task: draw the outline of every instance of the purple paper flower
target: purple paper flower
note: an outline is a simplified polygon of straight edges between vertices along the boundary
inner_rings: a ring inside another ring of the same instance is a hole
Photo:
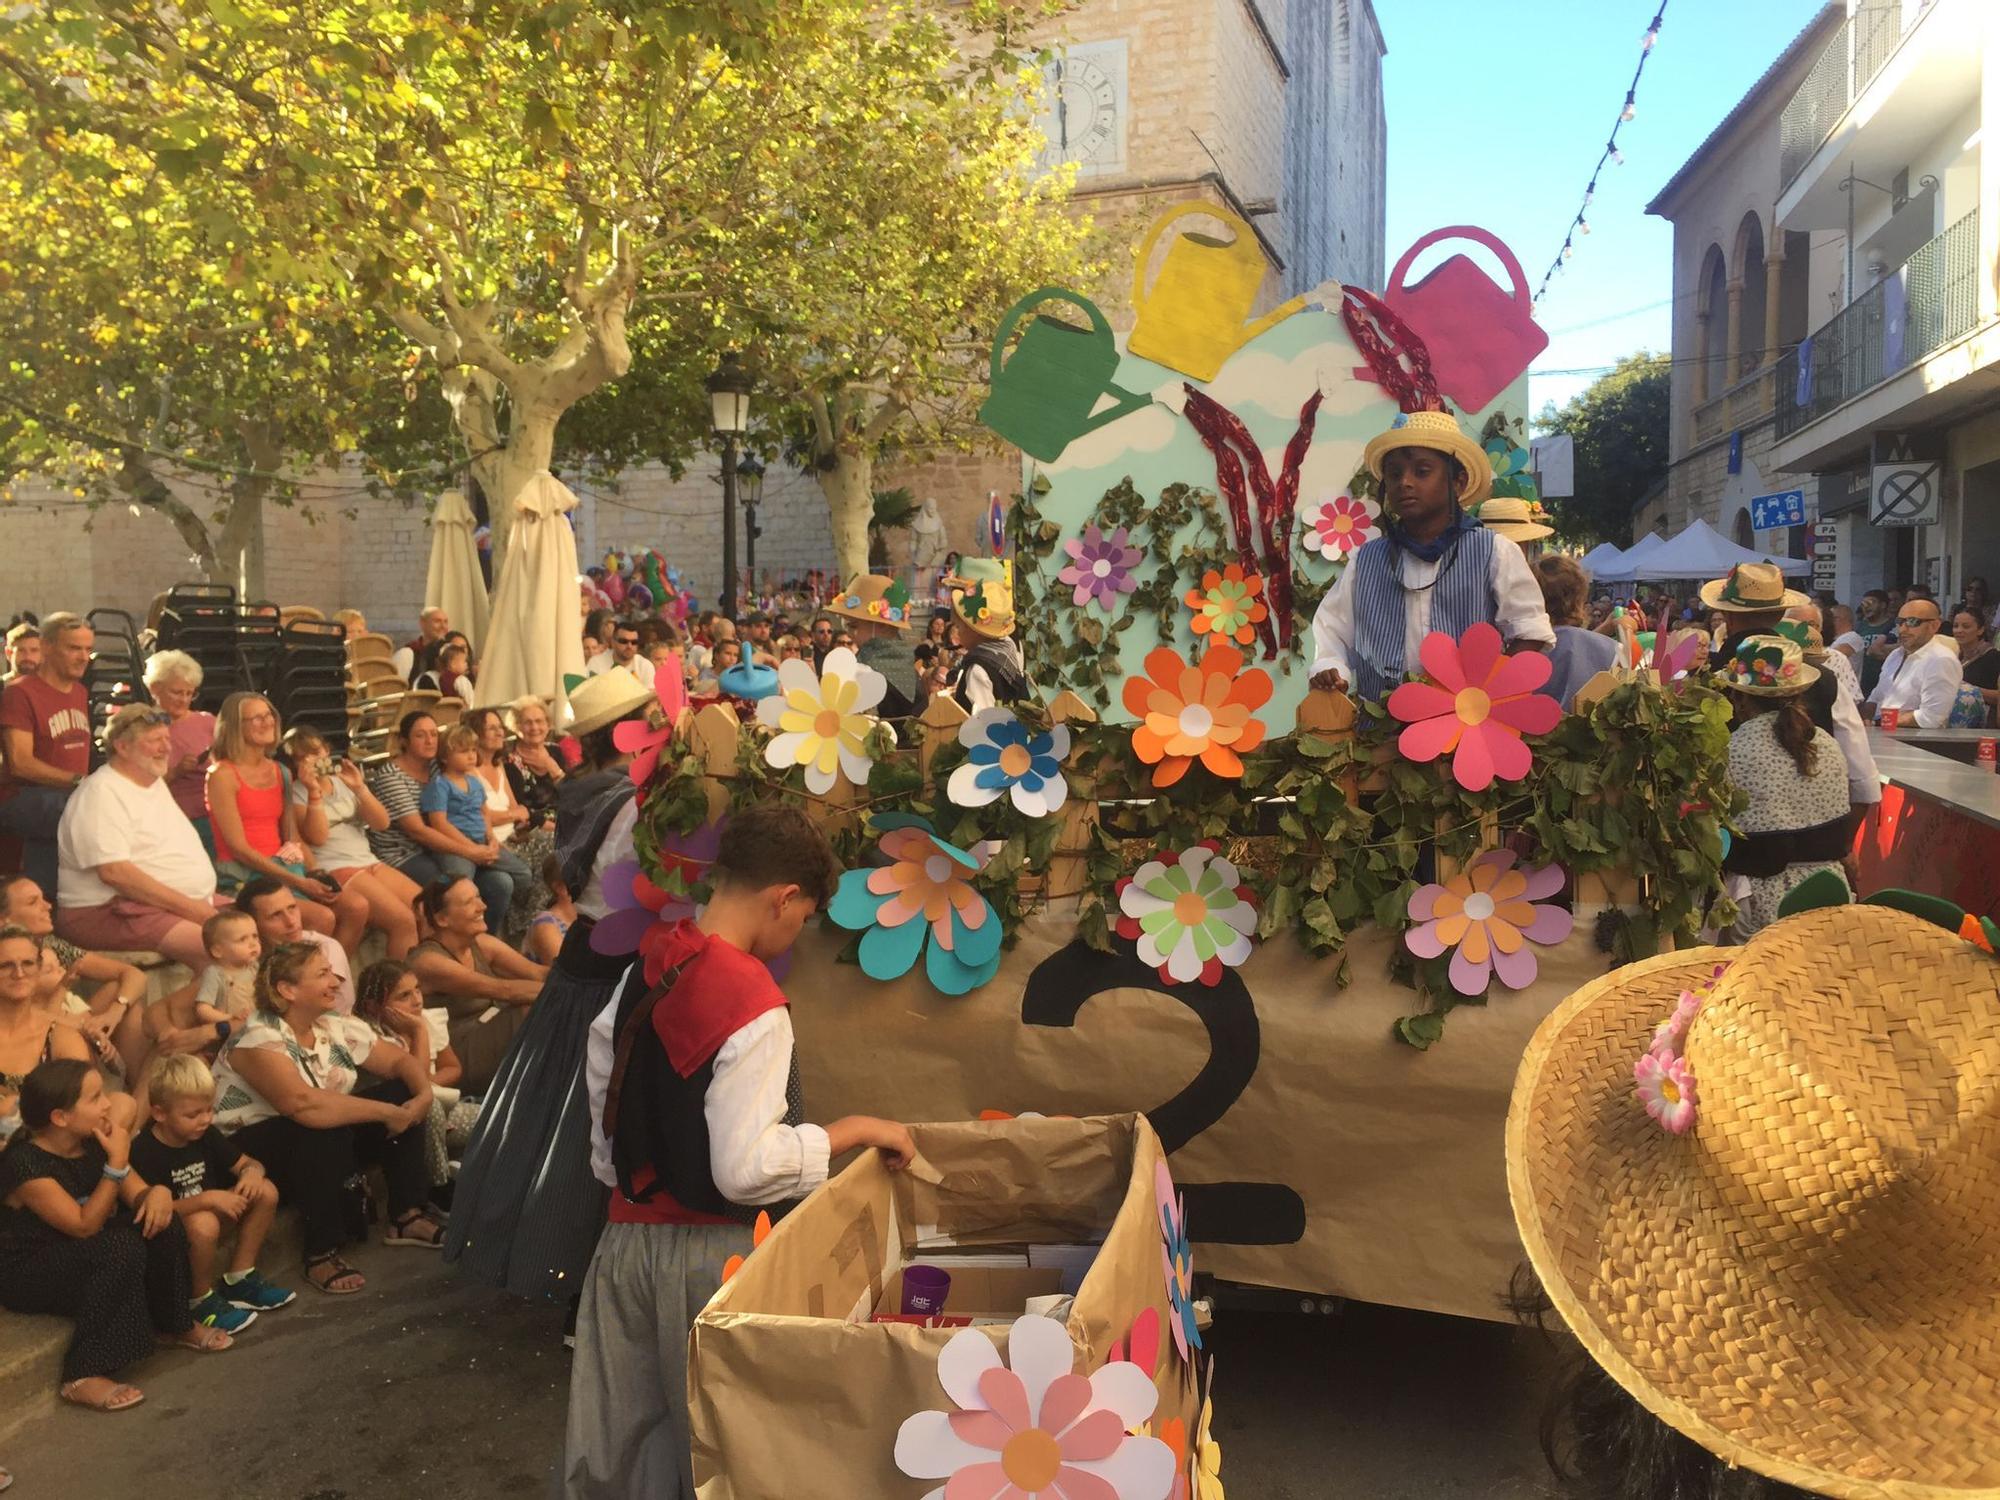
[[[686,835],[670,834],[660,843],[661,867],[656,876],[646,871],[636,859],[620,860],[602,871],[601,886],[608,910],[606,916],[594,925],[589,939],[592,951],[609,956],[633,955],[644,965],[649,983],[657,983],[664,973],[659,961],[660,949],[673,929],[682,919],[698,916],[703,909],[685,892],[705,880],[718,851],[727,816],[708,822]],[[789,969],[789,951],[766,963],[775,977],[782,981]],[[681,891],[672,890],[669,873],[679,873]]]
[[[1119,526],[1107,537],[1095,523],[1086,524],[1081,537],[1062,544],[1073,561],[1057,575],[1060,582],[1074,587],[1073,604],[1083,609],[1094,599],[1107,613],[1113,613],[1118,594],[1134,592],[1137,585],[1132,572],[1143,559],[1143,552],[1127,544],[1127,529]]]

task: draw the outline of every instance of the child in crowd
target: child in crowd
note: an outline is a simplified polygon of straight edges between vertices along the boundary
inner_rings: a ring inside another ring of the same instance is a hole
[[[232,909],[219,912],[203,924],[203,943],[211,963],[198,980],[167,995],[148,1017],[159,1048],[176,1052],[195,1051],[212,1063],[229,1036],[242,1030],[255,1010],[255,978],[263,947],[254,918],[246,912]]]
[[[586,1068],[594,1126],[593,1173],[614,1188],[607,1226],[587,1271],[581,1296],[563,1476],[565,1496],[642,1495],[662,1500],[693,1500],[683,1355],[694,1317],[719,1288],[724,1260],[751,1249],[750,1223],[760,1205],[788,1207],[826,1181],[830,1158],[861,1147],[879,1147],[899,1169],[915,1154],[908,1130],[888,1120],[852,1115],[824,1127],[804,1123],[796,1089],[797,1065],[786,999],[765,964],[790,948],[805,920],[832,897],[840,868],[818,824],[797,807],[761,805],[732,817],[713,866],[713,897],[699,918],[682,921],[667,938],[660,986],[626,985],[592,1026]]]
[[[76,1328],[62,1365],[61,1399],[98,1411],[122,1411],[145,1399],[140,1389],[113,1379],[117,1372],[151,1352],[156,1333],[189,1348],[215,1352],[232,1346],[226,1332],[196,1323],[190,1306],[188,1246],[168,1188],[151,1185],[129,1166],[130,1137],[112,1122],[101,1077],[86,1061],[60,1059],[39,1064],[23,1082],[19,1096],[23,1127],[0,1158],[0,1305],[13,1311],[73,1318]]]
[[[477,772],[481,751],[479,731],[467,724],[457,724],[441,735],[436,769],[420,795],[420,809],[427,823],[441,832],[451,828],[472,843],[491,849],[496,856],[486,864],[512,878],[512,890],[528,886],[532,875],[520,856],[501,842],[486,816],[486,787]],[[488,911],[488,932],[499,933],[510,903],[502,901],[500,911]]]
[[[367,1022],[379,1038],[409,1051],[424,1069],[432,1084],[432,1106],[426,1121],[426,1162],[436,1205],[449,1207],[453,1146],[461,1152],[478,1117],[478,1103],[461,1098],[458,1086],[463,1078],[463,1064],[450,1045],[448,1011],[425,1007],[421,981],[407,963],[384,959],[368,966],[357,979],[355,1016]]]
[[[259,1163],[230,1144],[214,1126],[215,1081],[207,1065],[197,1055],[181,1054],[156,1057],[146,1074],[152,1124],[140,1130],[131,1147],[132,1166],[148,1181],[168,1188],[187,1239],[191,1276],[193,1314],[198,1324],[235,1334],[253,1322],[259,1312],[283,1308],[297,1295],[262,1278],[255,1264],[278,1210],[279,1194]],[[220,1286],[215,1285],[214,1264],[225,1221],[237,1225],[236,1246]]]
[[[543,884],[549,893],[549,906],[531,920],[524,939],[523,950],[527,957],[539,964],[553,965],[567,933],[579,915],[572,894],[562,876],[560,858],[553,853],[545,858],[540,872]]]

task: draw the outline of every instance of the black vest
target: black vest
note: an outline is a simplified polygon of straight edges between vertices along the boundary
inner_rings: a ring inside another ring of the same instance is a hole
[[[997,703],[1004,704],[1023,701],[1030,696],[1030,687],[1025,674],[1015,666],[1012,654],[998,644],[982,641],[967,650],[962,660],[958,682],[954,692],[955,699],[969,714],[972,709],[964,673],[976,664],[987,674]]]

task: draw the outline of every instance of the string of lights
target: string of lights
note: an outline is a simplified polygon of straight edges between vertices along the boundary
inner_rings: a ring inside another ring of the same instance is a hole
[[[1618,116],[1612,126],[1600,156],[1590,175],[1578,210],[1565,234],[1561,247],[1545,273],[1535,294],[1534,303],[1539,304],[1553,278],[1573,254],[1575,238],[1591,233],[1587,215],[1601,174],[1607,163],[1622,166],[1625,159],[1617,144],[1620,129],[1635,118],[1638,85],[1657,41],[1669,0],[1659,0],[1658,8],[1643,36],[1640,55]]]

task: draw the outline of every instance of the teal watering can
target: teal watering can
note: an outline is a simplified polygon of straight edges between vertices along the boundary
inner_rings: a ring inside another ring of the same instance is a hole
[[[994,342],[991,364],[991,391],[978,416],[983,425],[1037,459],[1052,463],[1078,437],[1151,404],[1150,396],[1131,393],[1112,383],[1120,357],[1109,323],[1096,305],[1076,292],[1048,286],[1026,296],[1008,311]],[[1070,302],[1089,314],[1089,328],[1037,314],[1003,366],[1003,354],[1017,326],[1036,304],[1052,299]],[[1110,394],[1116,403],[1102,412],[1093,411],[1101,398]]]

